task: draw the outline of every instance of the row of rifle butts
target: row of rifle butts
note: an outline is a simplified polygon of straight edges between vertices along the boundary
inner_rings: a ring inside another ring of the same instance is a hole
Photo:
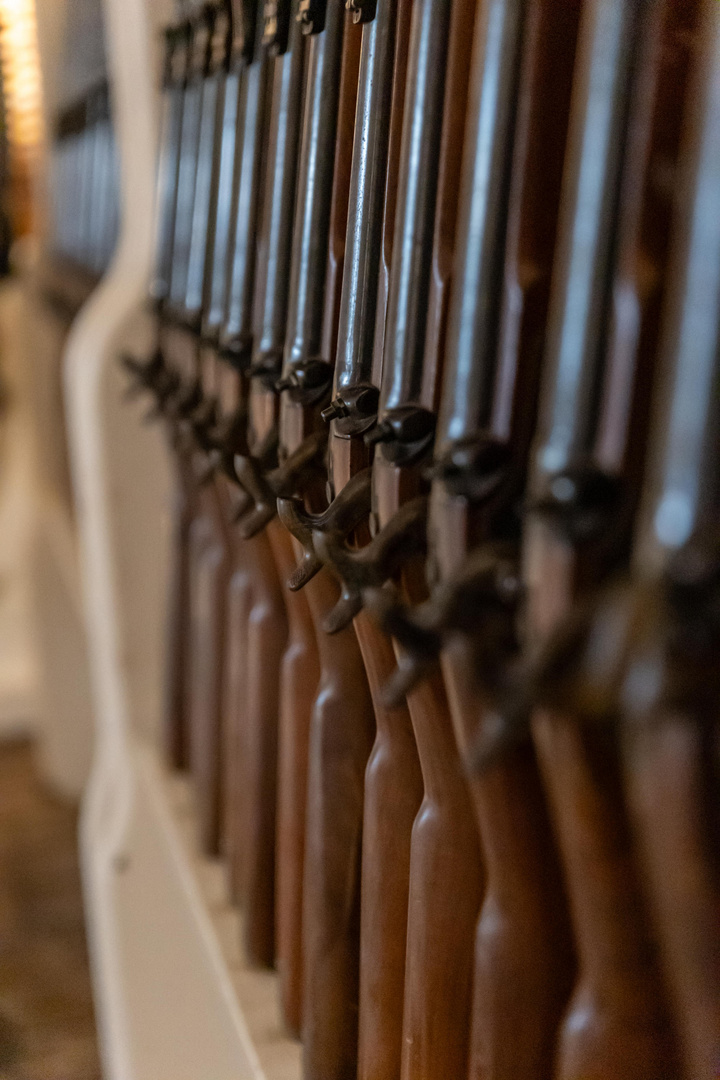
[[[167,33],[153,302],[157,315],[157,352],[124,361],[136,389],[150,392],[171,441],[177,486],[167,701],[167,755],[194,783],[203,849],[224,856],[251,963],[277,968],[285,1025],[303,1040],[304,1080],[714,1080],[720,1073],[720,6],[715,0],[220,0],[182,9]]]

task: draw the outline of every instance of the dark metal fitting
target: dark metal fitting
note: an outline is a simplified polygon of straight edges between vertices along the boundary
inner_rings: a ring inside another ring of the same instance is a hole
[[[234,523],[240,520],[248,511],[252,504],[251,498],[243,488],[236,486],[233,490],[231,499],[232,505],[229,516],[230,521]]]
[[[221,455],[219,450],[210,450],[207,454],[206,460],[196,468],[196,482],[199,487],[203,487],[209,484],[221,467]]]
[[[690,723],[714,723],[720,704],[720,672],[716,660],[720,645],[720,537],[695,536],[673,559],[664,576],[649,582],[611,581],[573,609],[535,655],[499,680],[502,687],[468,765],[475,772],[487,770],[528,734],[532,710],[539,707],[558,712],[583,725],[608,728],[621,722],[628,732],[641,731],[666,719],[683,717]]]
[[[179,392],[182,384],[179,374],[175,371],[171,370],[167,370],[162,379],[153,389],[156,397],[158,410],[161,414],[165,412],[167,407],[168,402],[172,401]]]
[[[335,633],[344,628],[363,607],[365,590],[382,586],[399,571],[404,563],[414,555],[425,555],[427,548],[427,497],[421,496],[403,505],[382,530],[364,548],[352,549],[341,539],[330,533],[314,533],[315,549],[323,563],[332,569],[342,583],[343,589],[341,600],[323,625],[327,633]]]
[[[535,655],[506,663],[503,675],[496,680],[502,691],[494,696],[494,719],[483,732],[473,755],[473,766],[477,771],[488,767],[529,733],[530,718],[534,709],[543,708],[564,715],[583,725],[608,726],[618,719],[626,672],[640,623],[638,617],[643,609],[653,622],[657,622],[657,605],[635,604],[631,589],[624,584],[613,583],[576,606],[553,632]],[[654,687],[656,683],[652,675],[645,682],[646,689]]]
[[[212,26],[214,19],[214,9],[209,5],[205,5],[192,21],[192,39],[189,58],[189,79],[197,79],[206,77],[209,71],[210,57],[210,46],[212,35]]]
[[[320,534],[331,534],[342,541],[367,518],[371,508],[372,472],[369,468],[355,475],[335,498],[325,512],[313,515],[307,512],[301,500],[296,499],[278,498],[278,513],[281,521],[303,548],[302,561],[292,574],[287,584],[291,591],[298,591],[322,569],[323,564],[315,549],[315,537]]]
[[[419,406],[404,406],[387,412],[374,428],[365,435],[365,441],[368,446],[381,444],[383,453],[388,461],[398,464],[408,464],[422,457],[429,452],[433,444],[436,422],[435,414]]]
[[[333,371],[329,364],[318,358],[309,358],[305,360],[299,360],[290,365],[286,373],[275,385],[275,389],[279,392],[288,391],[292,393],[293,399],[307,405],[317,404],[323,400],[331,387]]]
[[[231,14],[226,0],[222,0],[216,5],[210,44],[209,74],[218,73],[226,69],[229,63],[232,40],[232,27]]]
[[[290,18],[290,0],[266,0],[264,7],[264,24],[262,44],[270,56],[275,57],[281,55],[287,50],[289,34]]]
[[[249,539],[258,534],[273,518],[276,512],[276,498],[256,459],[249,455],[235,455],[233,460],[234,476],[247,497],[236,509],[233,520],[238,525],[241,536],[245,539]]]
[[[440,480],[451,494],[466,497],[474,502],[484,502],[498,489],[507,477],[513,463],[512,453],[508,444],[479,436],[470,436],[449,445],[428,470],[428,478]]]
[[[155,421],[169,413],[169,404],[179,392],[182,386],[179,374],[171,369],[165,368],[149,388],[155,396],[155,405],[145,417],[145,422]]]
[[[216,449],[215,433],[219,418],[219,404],[216,398],[206,397],[189,419],[193,436],[199,448],[208,453]]]
[[[435,661],[422,659],[419,655],[403,651],[398,660],[397,666],[385,685],[381,689],[380,694],[383,704],[388,708],[398,708],[405,700],[408,694],[427,677]]]
[[[296,17],[300,25],[302,33],[306,35],[318,34],[324,30],[325,26],[327,0],[300,0]]]
[[[330,406],[321,411],[321,418],[326,424],[341,417],[347,416],[348,412],[347,406],[340,396],[332,401]]]
[[[489,772],[500,763],[513,751],[529,742],[531,735],[532,704],[519,693],[514,697],[509,697],[484,710],[481,725],[480,733],[469,750],[464,764],[468,775],[483,775]]]
[[[167,371],[162,353],[158,350],[147,360],[141,360],[127,353],[121,354],[120,363],[139,388],[152,390],[161,382]]]
[[[266,388],[277,390],[282,365],[283,355],[282,349],[267,350],[257,355],[251,365],[249,371],[250,377],[260,380]]]
[[[231,16],[231,39],[229,63],[231,68],[236,69],[242,64],[252,62],[255,44],[256,16],[257,4],[247,0],[230,0]]]
[[[429,605],[422,605],[413,610],[403,603],[396,589],[386,586],[382,588],[365,590],[363,596],[366,609],[385,632],[396,639],[404,649],[397,667],[381,691],[382,700],[387,707],[396,708],[404,701],[406,696],[425,676],[439,654],[442,644],[441,635],[433,625],[432,611],[428,620],[424,619]]]
[[[277,498],[282,497],[288,498],[301,493],[310,476],[314,476],[318,466],[322,461],[327,444],[327,433],[321,430],[308,436],[292,454],[279,466],[266,474],[262,472],[258,461],[252,457],[235,456],[234,463],[236,478],[251,497],[254,507],[247,516],[242,517],[239,523],[240,535],[246,540],[258,534],[277,514]]]
[[[346,435],[360,435],[367,431],[376,421],[379,404],[379,389],[371,384],[362,384],[342,389],[328,407],[320,415],[325,422],[337,421],[337,434]]]
[[[236,370],[241,373],[247,372],[250,366],[253,341],[251,335],[221,335],[219,342],[219,352],[222,358]]]
[[[183,87],[188,75],[189,57],[192,31],[191,24],[187,19],[180,23],[167,29],[166,34],[166,64],[163,84],[165,89],[169,89],[174,86]]]
[[[247,451],[247,427],[248,415],[247,408],[243,405],[233,413],[220,420],[211,434],[215,452],[218,456],[217,468],[232,480],[237,482],[234,466],[234,457]]]
[[[371,22],[376,16],[377,0],[346,0],[346,9],[352,13],[352,17],[355,24]]]
[[[386,590],[378,591],[366,597],[367,608],[387,633],[397,639],[407,654],[399,674],[390,681],[385,697],[389,704],[397,705],[409,690],[425,675],[433,661],[437,658],[447,639],[459,633],[478,640],[478,662],[484,677],[492,679],[518,649],[515,621],[523,591],[519,569],[519,550],[514,544],[487,544],[473,552],[456,575],[438,586],[426,602],[412,609]]]
[[[180,380],[178,386],[178,393],[173,398],[166,402],[166,410],[171,419],[178,420],[190,418],[203,401],[203,391],[200,379],[196,378],[186,385]]]
[[[528,510],[548,518],[572,543],[590,540],[605,530],[621,506],[624,485],[619,477],[610,475],[590,463],[580,463],[549,477],[545,491],[529,506]]]
[[[708,525],[695,533],[671,558],[665,574],[665,587],[669,603],[679,611],[689,610],[695,613],[703,612],[706,617],[720,618],[720,526]]]

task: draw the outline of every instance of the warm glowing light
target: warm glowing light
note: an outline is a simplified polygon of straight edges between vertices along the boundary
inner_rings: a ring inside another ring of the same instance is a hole
[[[38,49],[34,0],[0,0],[0,60],[2,67],[7,115],[8,135],[11,150],[29,156],[41,142],[43,133],[42,116],[42,91]]]

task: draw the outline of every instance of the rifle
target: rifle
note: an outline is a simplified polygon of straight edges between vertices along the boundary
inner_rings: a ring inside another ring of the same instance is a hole
[[[215,22],[222,23],[221,9],[207,5],[181,26],[167,31],[161,154],[158,184],[158,233],[156,267],[150,291],[159,313],[159,346],[154,356],[144,364],[125,358],[126,365],[139,384],[154,391],[158,400],[155,415],[167,416],[177,464],[175,523],[176,562],[174,566],[166,701],[168,713],[166,725],[171,759],[182,768],[192,765],[203,773],[206,761],[199,761],[192,712],[193,681],[188,677],[194,654],[191,645],[194,559],[207,533],[196,492],[193,462],[193,433],[191,417],[201,401],[194,313],[186,304],[191,293],[186,291],[200,254],[192,249],[196,178],[208,174],[218,96],[218,54],[226,46],[221,34],[219,45]],[[216,846],[216,810],[205,802],[202,824],[203,840],[210,850]],[[209,107],[202,108],[206,90]]]
[[[691,12],[675,12],[676,38],[697,43],[692,82],[684,94],[676,78],[660,84],[660,102],[674,119],[673,144],[677,142],[677,117],[685,117],[672,258],[667,280],[654,409],[643,496],[635,539],[631,578],[607,586],[556,635],[536,669],[536,698],[579,715],[584,723],[620,735],[625,786],[660,941],[663,968],[671,998],[687,1076],[714,1076],[720,1054],[717,860],[713,845],[717,834],[717,760],[715,738],[718,692],[714,661],[718,638],[713,605],[716,592],[718,480],[717,410],[720,399],[718,360],[720,267],[718,118],[719,114],[720,22],[716,4],[702,3]]]
[[[681,13],[661,3],[627,4],[588,4],[581,23],[562,202],[558,255],[550,309],[540,423],[530,478],[531,506],[525,541],[529,628],[536,642],[546,642],[567,611],[626,560],[639,494],[647,432],[649,387],[653,376],[659,305],[665,280],[671,199],[652,182],[657,146],[677,154],[679,124],[672,103],[686,83],[687,52],[677,45],[694,13],[687,5]],[[579,977],[559,1034],[559,1075],[566,1077],[659,1077],[675,1075],[675,1047],[656,959],[656,944],[645,915],[646,897],[632,848],[617,749],[604,731],[579,725],[575,707],[563,708],[555,664],[550,689],[532,716],[533,735],[549,797],[564,867],[579,962]],[[591,143],[597,148],[592,179],[585,166]],[[658,62],[662,55],[665,66],[660,80]]]
[[[718,450],[720,383],[720,9],[704,1],[697,36],[699,54],[693,92],[688,101],[684,175],[680,183],[679,221],[663,341],[663,366],[649,461],[648,495],[635,548],[635,613],[640,627],[623,680],[624,758],[629,803],[640,843],[661,944],[663,964],[681,1040],[686,1076],[713,1077],[720,1061],[720,900],[718,863],[717,644],[717,569],[720,460]],[[633,689],[649,688],[655,675],[654,692],[640,696]]]
[[[191,488],[181,454],[173,455],[177,470],[174,499],[173,528],[173,549],[175,553],[172,570],[166,676],[164,733],[169,761],[177,768],[187,768],[189,764],[189,732],[184,677],[188,662],[189,578],[188,554],[190,525],[194,515]],[[168,28],[165,33],[165,52],[163,72],[160,147],[155,216],[157,227],[155,263],[149,293],[160,314],[169,294],[181,140],[183,106],[189,47],[189,24],[184,22]],[[168,369],[160,347],[151,359],[143,363],[128,357],[122,358],[134,389],[149,389],[155,394],[159,407],[177,388],[178,377]]]
[[[380,530],[370,543],[355,553],[342,544],[340,537],[314,525],[315,550],[343,579],[343,600],[327,624],[335,631],[361,610],[363,586],[381,584],[424,547],[424,499],[418,498],[424,462],[431,450],[453,238],[469,65],[468,23],[475,6],[423,3],[413,8],[400,174],[386,321],[380,347],[384,356],[379,423],[366,434],[367,443],[380,445],[373,464],[373,502]],[[467,1062],[467,1017],[470,1000],[470,943],[480,899],[481,875],[476,832],[446,713],[447,705],[438,671],[431,684],[407,698],[422,769],[425,797],[412,831],[408,891],[409,895],[401,1068],[403,1076],[462,1075]],[[405,586],[418,596],[416,567],[405,567]],[[420,162],[411,160],[411,146],[422,147]]]
[[[331,366],[313,355],[320,349],[324,323],[339,300],[339,275],[331,270],[339,264],[347,217],[347,181],[359,57],[359,34],[343,32],[343,14],[315,5],[300,4],[297,14],[298,24],[309,37],[297,207],[289,292],[285,268],[288,249],[278,244],[288,233],[294,176],[279,158],[271,233],[277,243],[266,260],[270,275],[260,310],[260,335],[252,367],[251,414],[251,445],[255,453],[235,456],[235,472],[251,498],[250,511],[239,522],[241,536],[255,538],[267,526],[279,565],[287,567],[292,559],[287,537],[273,523],[276,493],[293,492],[311,478],[326,441],[309,425],[285,461],[265,472],[274,462],[278,389],[277,366],[283,352],[283,317],[289,306],[288,329],[296,322],[295,343],[299,357],[309,352],[310,382],[319,371],[322,385],[312,384],[311,396],[322,395]],[[278,869],[285,886],[281,894],[285,916],[280,925],[287,950],[283,957],[286,1015],[291,1026],[299,1024],[299,976],[302,969],[298,935],[300,906],[299,869],[304,856],[296,822],[288,838],[292,860]],[[312,674],[310,684],[300,699],[283,698],[281,728],[290,738],[280,755],[285,775],[290,774],[291,784],[282,792],[281,829],[306,789],[304,750]],[[294,680],[304,677],[299,667],[304,655],[314,661],[316,647],[310,636],[308,610],[299,598],[287,601],[295,637],[286,658]],[[328,993],[333,1009],[346,1010],[345,989],[329,986]],[[324,1024],[337,1036],[341,1054],[345,1033],[341,1025],[333,1027],[329,1011],[321,1008]],[[307,374],[301,361],[293,367],[293,382],[304,380]],[[278,115],[285,125],[293,115],[286,104]],[[337,656],[323,670],[324,677],[337,666]],[[277,144],[286,155],[289,143],[284,139]],[[352,680],[352,653],[344,650],[351,662],[347,672]],[[332,695],[324,695],[325,705],[333,707]]]
[[[332,421],[328,461],[328,486],[334,497],[325,512],[311,515],[300,501],[279,500],[280,516],[305,549],[301,565],[289,578],[294,594],[321,570],[312,541],[312,530],[340,529],[341,535],[362,522],[369,510],[369,452],[362,438],[376,420],[383,349],[374,351],[376,312],[382,301],[379,297],[381,251],[390,252],[400,148],[411,4],[394,0],[380,0],[376,5],[352,4],[350,11],[363,28],[349,195],[349,213],[340,305],[326,304],[323,355],[329,355],[338,341],[332,404],[320,414],[325,422]],[[360,947],[358,1069],[360,1077],[393,1076],[400,1071],[410,835],[421,797],[419,765],[407,707],[384,709],[378,691],[392,663],[392,647],[361,614],[354,625],[371,693],[377,726],[375,743],[365,773],[363,824]],[[328,284],[336,295],[334,276],[328,276]]]
[[[355,1071],[357,1050],[357,990],[360,846],[362,811],[362,777],[372,738],[373,715],[360,653],[352,629],[333,642],[318,633],[326,610],[337,598],[331,579],[319,576],[307,593],[319,653],[320,681],[311,716],[308,757],[303,894],[303,934],[304,985],[303,1002],[304,1074],[309,1077],[342,1077]],[[301,2],[297,15],[308,38],[308,52],[285,357],[280,388],[280,467],[267,480],[266,515],[274,516],[274,494],[303,493],[317,507],[319,470],[315,468],[326,441],[318,415],[331,385],[334,351],[323,357],[323,342],[331,338],[340,296],[340,275],[335,271],[341,260],[347,219],[347,199],[361,36],[339,4]]]
[[[305,66],[305,41],[290,4],[265,5],[264,47],[275,57],[269,113],[262,224],[263,239],[258,246],[257,284],[249,386],[249,431],[244,454],[234,457],[235,476],[247,474],[251,457],[257,455],[262,463],[274,455],[277,442],[277,395],[274,384],[279,375],[285,332],[300,131],[302,90]],[[265,836],[266,849],[275,866],[275,953],[280,982],[281,1003],[286,1026],[295,1036],[300,1033],[302,1010],[302,968],[301,927],[307,731],[319,674],[314,632],[304,598],[289,598],[283,590],[287,624],[287,645],[279,667],[279,696],[276,719],[277,799],[268,788],[266,808],[276,812],[276,825],[268,824]],[[283,577],[292,558],[284,532],[271,521],[265,537],[258,537],[258,545],[270,545],[277,569],[275,577]],[[259,663],[247,675],[247,683],[261,687],[268,677]],[[251,537],[244,545],[256,543]]]
[[[380,530],[372,544],[381,544],[406,512],[422,549],[418,528],[423,521],[421,476],[432,449],[440,382],[447,295],[454,244],[461,152],[469,79],[471,25],[475,4],[426,2],[414,5],[393,260],[390,275],[379,424],[368,438],[376,448],[373,469],[373,504]],[[437,668],[425,685],[406,695],[424,782],[424,799],[413,827],[411,844],[401,1074],[404,1078],[461,1076],[467,1069],[472,940],[482,892],[483,876],[476,828],[449,721],[447,699]],[[417,602],[426,592],[410,542],[410,557],[401,574],[404,594]],[[412,168],[411,146],[417,138],[423,147],[420,162]]]
[[[248,954],[252,961],[272,967],[274,956],[274,827],[278,670],[286,636],[285,614],[272,556],[264,539],[247,544],[228,530],[228,522],[237,510],[232,501],[237,485],[233,463],[234,455],[246,448],[248,371],[252,348],[252,315],[256,284],[255,263],[259,232],[259,209],[263,178],[271,67],[266,59],[264,9],[255,2],[245,13],[245,26],[253,28],[253,52],[246,57],[239,98],[240,131],[236,146],[230,221],[232,240],[225,267],[227,286],[224,322],[217,332],[216,353],[236,401],[221,420],[216,415],[216,404],[211,402],[203,432],[210,455],[213,503],[219,526],[225,531],[226,571],[219,575],[216,608],[225,641],[219,640],[217,653],[226,665],[221,714],[225,723],[225,844],[232,894],[245,906],[244,935]],[[204,359],[209,371],[218,364],[211,351]]]
[[[459,750],[466,759],[478,738],[495,670],[514,655],[519,524],[517,505],[525,485],[547,313],[580,4],[492,2],[478,11],[459,215],[455,283],[449,318],[445,376],[438,428],[429,519],[430,573],[436,584],[429,601],[411,612],[379,595],[373,604],[383,623],[405,645],[405,660],[385,692],[394,700],[418,682],[442,648],[442,663]],[[470,780],[487,872],[486,889],[476,937],[470,1077],[550,1077],[553,1072],[556,1030],[570,989],[572,955],[558,863],[534,752],[527,744],[508,753],[493,769]]]
[[[202,477],[198,493],[198,514],[191,527],[191,574],[192,650],[190,671],[191,713],[191,751],[203,842],[209,850],[218,851],[221,836],[223,796],[222,788],[223,690],[226,649],[228,587],[233,573],[233,546],[228,527],[228,496],[224,482],[216,480],[207,466],[207,454],[216,448],[218,367],[216,349],[212,347],[200,350],[201,395],[198,407],[187,419],[198,454],[195,469]],[[239,211],[239,193],[259,182],[260,134],[262,130],[266,69],[257,39],[258,2],[233,11],[232,35],[228,41],[231,61],[242,66],[238,115],[243,124],[241,138],[236,140],[231,223],[234,243],[240,242],[248,228],[253,229],[256,221],[243,219]],[[219,108],[216,73],[210,73],[208,105],[203,95],[199,147],[208,156],[201,158],[196,180],[195,217],[191,239],[185,311],[195,331],[201,328],[208,298],[212,296],[212,271],[222,271],[208,245],[211,193],[219,185],[222,156],[223,111]],[[228,275],[227,304],[235,300],[233,275]],[[238,437],[237,425],[233,425],[233,437]]]
[[[390,3],[379,0],[374,12],[359,11],[363,22],[363,41],[350,198],[351,207],[338,332],[338,348],[332,402],[321,418],[332,421],[329,451],[329,473],[335,497],[323,524],[338,523],[341,498],[350,491],[352,479],[366,474],[371,458],[363,437],[376,421],[383,361],[382,336],[387,283],[381,273],[383,255],[389,269],[392,248],[412,5],[406,2]],[[365,773],[361,878],[358,1057],[359,1080],[400,1075],[411,829],[422,797],[422,782],[409,713],[404,702],[396,709],[385,709],[378,692],[392,663],[392,645],[376,632],[362,612],[353,620],[374,705],[376,735]]]
[[[214,484],[226,553],[227,586],[220,601],[226,612],[220,625],[225,641],[220,690],[220,712],[222,727],[219,746],[222,762],[217,782],[222,790],[220,832],[220,844],[228,863],[230,894],[238,900],[243,894],[242,873],[243,858],[237,852],[236,810],[237,794],[242,788],[235,771],[237,756],[234,752],[244,701],[244,675],[236,659],[245,656],[244,630],[247,620],[237,614],[238,597],[244,596],[241,586],[251,572],[233,535],[223,524],[232,517],[237,500],[231,465],[232,453],[244,440],[246,407],[241,363],[237,368],[219,353],[228,296],[228,269],[234,241],[242,242],[242,231],[247,219],[237,213],[238,192],[253,184],[253,164],[257,167],[258,106],[262,106],[262,66],[252,61],[256,51],[256,4],[232,1],[221,12],[211,52],[211,66],[220,81],[214,136],[213,170],[207,191],[197,210],[198,227],[194,234],[198,250],[194,288],[189,290],[194,321],[200,323],[200,354],[203,367],[215,368],[218,386],[217,403],[205,402],[197,431],[203,443],[202,484]],[[245,177],[240,176],[243,159],[246,164]]]
[[[197,511],[188,433],[179,426],[198,404],[200,396],[194,351],[187,335],[173,330],[179,300],[183,295],[189,252],[187,221],[191,211],[198,151],[200,102],[211,31],[211,13],[193,11],[187,19],[167,30],[164,74],[160,164],[157,189],[157,213],[158,231],[155,267],[149,293],[158,310],[158,348],[148,361],[142,362],[124,356],[123,361],[137,388],[152,390],[158,403],[152,417],[166,415],[177,464],[177,478],[174,523],[177,556],[173,570],[166,699],[166,730],[169,755],[178,767],[189,767],[191,752],[189,688],[186,681],[190,658],[190,534]]]
[[[292,1031],[299,1030],[298,966],[301,960],[293,938],[288,946],[281,873],[274,901],[276,772],[278,711],[282,730],[288,730],[287,709],[302,712],[304,687],[300,676],[305,664],[312,659],[308,642],[302,640],[302,612],[287,610],[290,637],[283,657],[287,632],[276,572],[265,536],[255,536],[241,526],[235,536],[234,568],[229,587],[227,671],[224,712],[227,718],[226,763],[226,847],[233,896],[246,905],[245,940],[251,958],[271,966],[276,951],[273,906],[278,903],[277,960],[280,969],[285,1019]],[[257,153],[239,152],[243,177],[239,179],[235,214],[237,239],[232,267],[228,317],[221,335],[222,356],[243,371],[240,397],[247,420],[230,440],[220,437],[214,453],[235,485],[260,442],[260,453],[266,437],[267,404],[274,395],[271,371],[284,330],[304,56],[304,46],[288,3],[265,5],[262,15],[262,47],[273,58],[263,174],[267,179],[262,209],[258,202]],[[237,502],[232,516],[238,521],[249,506],[247,496]],[[290,827],[297,834],[297,799],[291,804]],[[256,216],[261,224],[257,241],[253,240]],[[282,808],[287,786],[280,787],[282,830]],[[256,140],[259,133],[255,126],[251,137]]]

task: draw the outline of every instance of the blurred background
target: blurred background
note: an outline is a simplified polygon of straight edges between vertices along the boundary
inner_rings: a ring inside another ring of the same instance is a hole
[[[108,97],[101,0],[0,0],[0,621],[0,1077],[90,1080],[99,1074],[76,850],[77,804],[90,762],[90,708],[63,394],[62,355],[71,321],[111,260],[118,228],[118,176]],[[86,219],[104,201],[105,235],[91,238],[80,228],[65,236],[55,223]],[[85,154],[88,182],[83,191],[68,184],[69,166]]]

